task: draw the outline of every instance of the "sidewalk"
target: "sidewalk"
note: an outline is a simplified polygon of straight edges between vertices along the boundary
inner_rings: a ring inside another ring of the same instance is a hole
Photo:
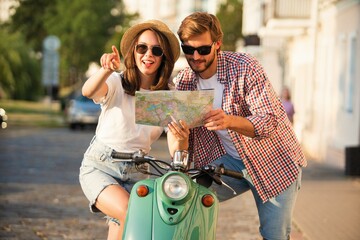
[[[360,177],[355,177],[345,176],[343,169],[336,168],[309,160],[308,165],[303,171],[302,186],[297,202],[294,214],[294,221],[304,234],[307,240],[356,240],[360,239]]]

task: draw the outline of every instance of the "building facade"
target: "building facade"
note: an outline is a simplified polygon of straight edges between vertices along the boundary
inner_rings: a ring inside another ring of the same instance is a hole
[[[295,106],[295,114],[294,127],[306,153],[313,159],[341,167],[346,167],[347,149],[360,146],[360,0],[244,0],[244,35],[257,34],[262,42],[259,46],[245,46],[243,50],[257,55],[262,62],[275,88],[279,92],[283,86],[288,86],[292,93],[292,100]]]

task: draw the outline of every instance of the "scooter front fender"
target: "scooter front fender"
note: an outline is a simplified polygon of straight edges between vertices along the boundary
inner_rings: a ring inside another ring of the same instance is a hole
[[[180,220],[171,223],[172,214],[167,209],[163,209],[167,204],[162,204],[163,200],[158,198],[164,198],[163,194],[158,193],[158,186],[164,177],[156,179],[149,179],[141,181],[135,184],[131,193],[123,239],[128,240],[180,240],[208,240],[215,239],[218,208],[218,201],[214,194],[208,189],[189,180],[191,192],[193,191],[192,197],[179,206],[174,205],[174,209],[178,207],[179,211],[184,211]],[[213,205],[209,207],[205,207],[202,203],[202,197],[208,193],[214,197],[215,201]],[[136,192],[137,187],[141,185],[146,185],[149,190],[149,194],[144,197],[139,197]],[[168,202],[168,199],[164,199],[164,202]]]

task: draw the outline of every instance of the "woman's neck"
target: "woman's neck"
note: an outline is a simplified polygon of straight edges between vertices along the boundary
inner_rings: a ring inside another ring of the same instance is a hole
[[[145,75],[141,73],[140,74],[141,82],[140,87],[144,89],[150,89],[153,84],[154,84],[155,80],[155,76]]]

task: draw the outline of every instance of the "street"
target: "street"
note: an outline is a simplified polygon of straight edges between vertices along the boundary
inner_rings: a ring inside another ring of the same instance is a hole
[[[82,156],[93,136],[94,130],[90,129],[82,131],[71,131],[65,128],[44,129],[40,128],[9,128],[0,132],[0,189],[1,193],[0,200],[0,239],[8,240],[57,239],[106,239],[107,233],[107,226],[102,214],[91,214],[88,209],[88,203],[81,190],[78,180],[78,172]],[[219,240],[239,239],[254,240],[258,239],[258,221],[255,208],[251,200],[243,201],[238,205],[237,198],[220,207],[217,236]],[[169,157],[165,138],[161,138],[153,147],[152,154],[157,157],[165,159]],[[241,219],[232,213],[235,209],[243,212]],[[249,221],[255,223],[249,225]]]
[[[106,239],[107,233],[107,226],[102,214],[91,214],[88,209],[88,202],[83,194],[78,181],[78,173],[83,154],[92,138],[94,133],[94,129],[86,129],[82,131],[72,131],[66,128],[9,128],[0,131],[0,240],[56,240],[69,239],[73,240]],[[360,178],[344,176],[343,170],[330,167],[313,161],[309,161],[309,166],[304,169],[302,186],[294,212],[291,240],[352,240],[359,239],[360,233],[358,226],[360,219]],[[258,233],[259,224],[256,207],[250,191],[240,196],[220,204],[217,231],[217,240],[257,240],[261,239]],[[163,159],[169,159],[166,138],[162,137],[152,148],[151,155]]]
[[[87,201],[83,195],[78,180],[78,171],[83,154],[93,135],[93,131],[71,131],[67,129],[37,129],[32,128],[14,129],[9,128],[0,132],[0,189],[1,193],[0,202],[0,239],[82,239],[106,239],[107,230],[103,216],[91,214],[88,210]]]

